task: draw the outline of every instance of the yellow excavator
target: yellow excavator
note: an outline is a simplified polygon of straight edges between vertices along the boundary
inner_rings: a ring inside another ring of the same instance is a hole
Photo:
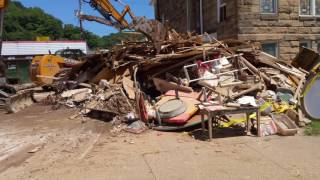
[[[76,14],[80,21],[80,26],[82,20],[93,21],[100,23],[105,25],[114,27],[119,30],[129,29],[130,30],[134,30],[143,34],[151,41],[156,49],[160,49],[160,43],[167,37],[166,30],[163,24],[156,20],[149,20],[144,17],[136,17],[133,13],[128,5],[124,5],[120,0],[114,0],[120,3],[124,6],[124,10],[120,13],[116,9],[109,0],[91,0],[87,1],[83,0],[79,0],[80,6],[80,10]],[[66,59],[58,55],[47,55],[43,56],[36,56],[33,60],[31,66],[31,79],[39,85],[43,85],[52,83],[56,74],[60,72],[64,67],[66,63]],[[81,9],[81,3],[87,3],[93,8],[97,10],[103,17],[100,17],[82,14]],[[125,19],[128,14],[132,20],[131,24]]]
[[[40,56],[35,56],[32,61],[31,63],[30,72],[30,77],[32,81],[33,82],[38,85],[46,85],[51,84],[57,79],[56,75],[62,71],[70,69],[74,66],[83,62],[82,59],[85,55],[82,50],[78,49],[72,49],[66,48],[68,49],[63,49],[59,50],[53,54],[46,55]]]
[[[114,27],[119,30],[127,29],[136,31],[141,33],[145,35],[152,43],[157,51],[160,49],[161,43],[167,36],[167,32],[165,26],[157,20],[149,20],[144,17],[136,17],[132,12],[129,6],[122,3],[121,0],[113,0],[125,6],[121,14],[116,9],[109,0],[79,0],[80,4],[84,3],[88,3],[91,7],[97,10],[103,17],[99,17],[88,15],[82,14],[81,10],[78,11],[77,15],[81,22],[82,20],[93,21],[110,26]],[[60,56],[56,55],[44,55],[46,56],[35,57],[32,62],[31,67],[31,79],[39,85],[50,84],[55,77],[64,67],[66,63],[66,59]],[[31,91],[32,93],[32,88],[25,89],[22,91],[19,89],[11,88],[13,95],[2,91],[2,96],[3,95],[6,102],[7,110],[10,112],[16,112],[31,104],[30,98]],[[4,10],[8,4],[9,0],[0,0],[0,11],[3,19]],[[128,14],[132,20],[131,24],[125,19]],[[1,90],[0,92],[0,106],[1,104]],[[1,44],[0,46],[0,53],[1,51]],[[2,26],[1,27],[1,33],[2,31]],[[6,88],[10,86],[5,86]]]

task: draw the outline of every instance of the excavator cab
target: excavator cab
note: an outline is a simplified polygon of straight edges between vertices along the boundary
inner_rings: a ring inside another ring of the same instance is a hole
[[[55,55],[58,56],[66,58],[75,60],[79,60],[79,61],[86,55],[82,50],[78,49],[70,49],[69,48],[65,49],[59,50],[55,52]]]

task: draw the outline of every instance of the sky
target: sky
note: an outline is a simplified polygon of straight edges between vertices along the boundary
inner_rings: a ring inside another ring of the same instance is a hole
[[[15,0],[21,2],[24,6],[29,7],[39,7],[45,11],[46,13],[50,14],[59,19],[66,24],[70,24],[79,25],[79,21],[75,15],[75,11],[79,8],[78,0]],[[145,16],[149,19],[154,19],[154,9],[152,5],[149,4],[150,0],[121,0],[122,3],[128,4],[131,8],[132,12],[137,16]],[[93,22],[84,22],[84,28],[89,31],[101,36],[106,35],[117,32],[117,30],[113,28]],[[88,4],[84,3],[82,11],[84,14],[93,15],[99,16],[99,13],[89,6]],[[110,0],[120,13],[123,9],[123,6],[113,0]]]

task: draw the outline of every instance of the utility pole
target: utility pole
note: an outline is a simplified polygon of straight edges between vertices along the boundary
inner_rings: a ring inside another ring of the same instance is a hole
[[[2,7],[2,9],[0,9],[0,55],[2,55],[2,48],[3,34],[3,30],[4,16],[4,12],[5,14],[4,10],[5,11]]]
[[[9,0],[0,0],[0,84],[6,83],[5,82],[5,65],[3,61],[2,54],[3,35],[3,29],[5,9],[7,7],[8,1]]]
[[[81,18],[79,18],[79,23],[81,36],[81,40],[84,40],[85,39],[83,31],[83,22]],[[81,16],[82,10],[82,0],[79,0],[79,8],[78,12]]]
[[[0,0],[0,56],[2,56],[2,49],[3,33],[3,28],[4,20],[5,8],[7,7],[9,0]]]

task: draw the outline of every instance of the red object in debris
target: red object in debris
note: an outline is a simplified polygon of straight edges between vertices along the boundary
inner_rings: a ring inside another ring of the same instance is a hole
[[[182,125],[186,124],[191,118],[198,110],[198,108],[194,105],[197,104],[197,100],[193,99],[195,98],[181,97],[180,95],[180,99],[186,104],[187,108],[187,110],[183,113],[175,117],[170,118],[166,119],[163,119],[162,121],[169,124]]]
[[[184,113],[176,117],[168,119],[164,119],[163,122],[170,124],[181,125],[183,125],[187,123],[188,121],[188,120],[193,116],[187,113]]]
[[[197,65],[199,69],[208,70],[210,70],[210,65],[209,64],[205,64],[201,61],[199,61],[201,60],[197,61]]]
[[[212,57],[213,55],[213,59],[219,59],[221,57],[221,53],[219,52],[215,52],[217,53],[213,53]]]
[[[147,123],[148,121],[148,114],[145,104],[144,97],[143,93],[137,93],[138,97],[137,96],[138,100],[139,110],[141,122],[142,121]]]
[[[175,117],[169,118],[163,118],[162,120],[164,123],[178,125],[176,126],[181,126],[187,123],[191,118],[198,110],[198,107],[195,105],[200,103],[201,102],[196,99],[198,98],[200,93],[195,92],[187,93],[179,91],[179,99],[184,102],[187,108],[184,113],[181,114]],[[157,107],[159,107],[167,102],[176,98],[176,95],[174,90],[169,90],[157,103]]]

